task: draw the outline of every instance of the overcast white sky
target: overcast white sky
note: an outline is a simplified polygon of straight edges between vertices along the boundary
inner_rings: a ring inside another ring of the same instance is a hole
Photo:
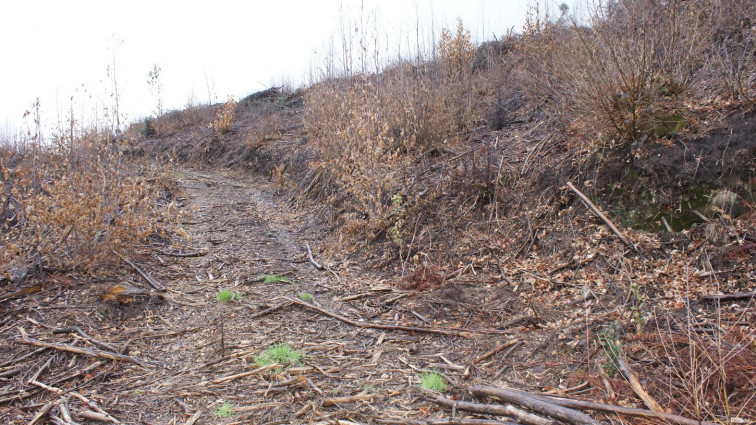
[[[54,127],[58,112],[67,115],[73,95],[76,119],[91,121],[96,114],[103,120],[102,108],[111,102],[112,84],[106,69],[115,62],[121,109],[128,122],[150,115],[155,108],[155,99],[147,88],[148,73],[156,63],[162,68],[163,102],[166,110],[183,108],[192,98],[198,103],[208,103],[209,87],[218,102],[232,96],[237,99],[283,81],[296,85],[307,81],[310,68],[324,52],[332,37],[338,40],[340,23],[350,18],[356,24],[362,15],[367,21],[375,18],[384,46],[413,43],[417,22],[429,34],[432,18],[437,32],[444,25],[454,27],[457,17],[462,19],[476,41],[485,41],[512,28],[518,30],[522,27],[530,0],[365,0],[362,13],[360,0],[197,1],[189,0],[176,1],[142,0],[119,2],[103,0],[69,1],[0,0],[0,43],[3,59],[0,68],[0,132],[23,128],[23,114],[39,97],[46,128]]]

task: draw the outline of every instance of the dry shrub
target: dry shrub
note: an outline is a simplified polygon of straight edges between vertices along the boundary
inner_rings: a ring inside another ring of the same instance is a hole
[[[756,417],[756,398],[754,376],[756,372],[756,337],[753,332],[738,325],[740,321],[752,321],[753,317],[737,315],[717,307],[716,323],[701,323],[692,310],[688,311],[687,321],[669,317],[664,322],[669,324],[658,330],[657,335],[650,335],[643,344],[657,365],[654,371],[648,373],[649,389],[659,396],[659,401],[684,415],[704,421],[713,421],[717,423],[739,423],[738,420]]]
[[[712,48],[709,52],[713,66],[709,67],[706,82],[727,94],[731,99],[748,102],[752,107],[756,105],[756,3],[749,0],[731,0],[727,1],[711,2],[710,19],[714,28]]]
[[[183,110],[177,111],[170,111],[154,119],[152,123],[157,133],[157,136],[169,136],[187,128],[196,127],[206,127],[212,120],[212,111],[210,107],[202,106],[190,106]]]
[[[402,170],[418,155],[444,136],[444,131],[449,125],[443,109],[444,99],[428,85],[428,81],[417,74],[415,69],[407,65],[394,68],[380,78],[356,77],[349,80],[324,82],[313,87],[307,94],[307,127],[322,159],[313,165],[319,171],[326,171],[343,190],[353,198],[353,208],[360,214],[366,214],[375,220],[382,220],[391,206],[390,197],[401,188]]]
[[[357,221],[348,225],[348,232],[373,236],[388,225],[386,218],[392,207],[391,197],[406,190],[406,171],[423,154],[444,143],[453,143],[468,129],[474,120],[472,111],[471,72],[474,53],[469,34],[459,22],[456,34],[446,29],[440,43],[441,59],[439,63],[421,63],[399,62],[377,75],[362,75],[339,79],[332,79],[316,84],[308,90],[306,98],[306,125],[321,160],[313,162],[314,169],[329,177],[340,188],[342,202],[346,196],[347,209]]]
[[[511,62],[517,65],[506,71],[515,75],[515,79],[532,107],[560,126],[575,130],[589,140],[608,140],[612,138],[628,141],[672,136],[684,130],[694,130],[695,113],[721,94],[752,101],[756,74],[756,57],[753,52],[755,36],[756,6],[742,0],[707,0],[656,2],[632,0],[620,0],[606,3],[594,3],[590,18],[586,21],[551,20],[540,16],[536,8],[530,15],[522,34],[512,40]]]
[[[214,119],[212,126],[216,136],[219,136],[230,131],[233,123],[236,105],[235,99],[230,98],[230,99],[216,110]]]
[[[252,107],[256,109],[254,113],[255,118],[249,127],[244,131],[248,134],[245,138],[245,144],[251,147],[257,147],[269,141],[280,138],[283,125],[281,116],[283,107],[277,103],[269,102],[259,102]]]
[[[459,131],[467,131],[475,121],[473,79],[472,68],[476,53],[475,47],[471,41],[470,32],[465,29],[462,21],[458,20],[455,33],[449,29],[443,27],[439,44],[439,60],[444,79],[440,81],[442,90],[447,100],[447,107],[452,111],[454,121]]]
[[[157,231],[162,215],[156,201],[160,196],[161,182],[167,182],[167,176],[148,169],[133,170],[126,166],[117,148],[105,138],[90,134],[78,141],[75,147],[67,146],[64,154],[61,149],[37,147],[20,151],[0,150],[0,177],[4,186],[0,201],[3,221],[0,225],[0,278],[20,277],[38,272],[43,268],[74,269],[87,272],[112,259],[113,252],[127,249]]]
[[[611,6],[597,10],[589,31],[577,31],[583,50],[577,61],[575,109],[606,134],[614,133],[624,140],[633,140],[641,136],[663,137],[682,129],[686,124],[684,101],[695,76],[694,71],[704,65],[703,54],[711,43],[711,30],[707,27],[706,8],[693,7],[686,2],[670,2],[666,4],[636,1],[621,1]]]

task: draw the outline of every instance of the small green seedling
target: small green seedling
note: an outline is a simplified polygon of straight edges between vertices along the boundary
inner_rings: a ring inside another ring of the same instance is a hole
[[[312,301],[313,297],[313,295],[309,293],[305,292],[304,292],[300,294],[300,299],[303,301],[308,302]]]
[[[292,281],[283,275],[272,275],[264,274],[260,276],[263,280],[263,283],[268,284],[283,282],[286,283],[292,283]]]
[[[255,358],[255,363],[260,367],[271,364],[290,365],[299,365],[304,354],[295,350],[286,343],[278,343],[269,347]]]
[[[604,351],[604,362],[602,366],[607,376],[614,377],[619,371],[619,357],[621,356],[622,344],[620,337],[620,330],[618,322],[614,321],[606,328],[599,332],[598,336],[598,340]]]
[[[442,375],[434,370],[430,372],[424,372],[421,377],[421,386],[424,388],[441,393],[445,392],[447,387],[444,379]]]
[[[233,407],[230,403],[226,402],[225,402],[215,410],[214,415],[217,418],[224,418],[230,416],[232,412]]]
[[[224,289],[217,292],[217,300],[221,303],[227,303],[231,301],[241,301],[243,297],[242,295],[229,290]]]

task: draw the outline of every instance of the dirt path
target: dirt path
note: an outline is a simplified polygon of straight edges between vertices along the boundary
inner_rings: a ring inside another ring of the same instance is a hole
[[[144,248],[134,260],[167,287],[165,294],[140,295],[126,303],[105,302],[99,297],[114,285],[125,284],[147,288],[135,271],[123,265],[120,280],[91,280],[88,284],[72,283],[66,294],[41,292],[33,299],[5,304],[13,318],[1,327],[4,341],[13,341],[11,349],[0,354],[0,363],[12,362],[35,348],[18,342],[17,324],[23,326],[33,339],[97,349],[101,341],[149,364],[148,368],[125,362],[116,363],[51,349],[12,364],[23,372],[4,380],[0,397],[12,409],[0,414],[3,423],[26,423],[44,403],[61,399],[58,395],[25,382],[40,369],[38,380],[66,392],[75,390],[98,403],[108,413],[124,422],[141,424],[182,423],[201,411],[197,424],[262,423],[304,423],[334,419],[392,423],[425,418],[434,411],[418,385],[422,371],[433,369],[443,372],[451,388],[480,376],[494,377],[503,364],[504,356],[468,369],[468,364],[486,350],[513,339],[506,329],[494,334],[471,334],[464,337],[394,329],[373,329],[354,325],[372,323],[436,329],[454,327],[474,328],[485,322],[502,324],[515,317],[518,307],[489,286],[469,282],[475,293],[453,285],[432,292],[414,293],[395,289],[396,276],[381,280],[343,259],[318,258],[333,270],[317,271],[308,260],[304,244],[310,242],[319,256],[320,243],[305,210],[297,212],[260,177],[187,171],[178,177],[185,193],[179,199],[187,213],[181,223],[190,238],[173,240],[171,246]],[[255,359],[269,346],[283,342],[304,355],[301,363],[277,373],[258,369]],[[308,305],[352,319],[352,325],[287,300],[299,301],[305,292],[313,297]],[[216,296],[220,290],[230,290],[241,299],[221,304]],[[78,326],[87,336],[73,336],[74,331],[55,331]],[[176,256],[194,252],[203,255],[192,257]],[[69,403],[79,409],[82,403],[72,399]]]

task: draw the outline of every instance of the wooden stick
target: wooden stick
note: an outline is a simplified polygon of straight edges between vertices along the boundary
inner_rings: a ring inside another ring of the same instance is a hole
[[[75,411],[77,415],[90,420],[101,422],[108,422],[117,424],[121,423],[110,416],[106,414],[104,414],[97,412],[86,410],[77,409]]]
[[[49,402],[43,406],[40,410],[28,424],[29,425],[35,425],[37,424],[45,418],[51,410],[55,404],[54,402]]]
[[[562,397],[549,397],[533,394],[534,397],[565,407],[578,409],[598,411],[642,417],[651,418],[657,418],[667,422],[683,425],[717,425],[712,422],[705,422],[680,416],[675,414],[660,412],[654,412],[650,410],[625,407],[574,399],[570,399]]]
[[[488,396],[495,397],[503,401],[519,405],[527,408],[536,412],[573,425],[601,425],[600,423],[584,413],[557,405],[532,396],[531,394],[521,391],[485,386],[473,386],[470,391],[477,396]]]
[[[203,413],[203,410],[200,409],[192,416],[186,421],[184,425],[193,425],[199,418]]]
[[[711,294],[701,295],[700,298],[707,300],[729,300],[738,299],[751,298],[756,297],[756,291],[752,291],[748,292],[743,292],[728,294]]]
[[[470,365],[474,365],[482,361],[487,359],[501,351],[510,347],[520,341],[516,340],[513,340],[506,343],[501,344],[495,348],[485,353],[474,360]]]
[[[567,186],[574,192],[578,195],[578,196],[589,209],[596,215],[620,238],[622,242],[629,246],[633,251],[637,251],[637,247],[604,215],[591,201],[570,182],[567,182]]]
[[[78,392],[72,391],[70,395],[78,399],[86,404],[90,408],[95,411],[79,411],[79,414],[89,419],[115,423],[120,424],[121,422],[112,416],[106,411],[101,408],[96,402],[90,400]],[[92,416],[86,416],[87,412],[93,414]]]
[[[217,384],[226,382],[248,376],[265,372],[269,370],[275,369],[281,367],[280,365],[276,364],[271,364],[260,367],[253,370],[236,374],[215,379],[211,383]]]
[[[516,425],[516,423],[508,421],[503,421],[487,419],[458,418],[456,419],[437,419],[425,421],[427,425]]]
[[[116,251],[111,251],[115,254],[125,262],[137,271],[147,282],[151,286],[158,292],[165,292],[166,288],[162,286],[159,282],[139,268],[136,264],[132,262],[128,259],[124,257]]]
[[[283,298],[292,303],[310,309],[348,324],[356,327],[378,329],[435,334],[464,337],[468,337],[472,334],[509,334],[512,330],[498,330],[480,329],[458,328],[440,328],[418,327],[376,323],[368,323],[358,322],[301,301],[289,298]]]
[[[249,320],[257,318],[270,314],[286,307],[290,306],[291,304],[290,302],[287,302],[256,312],[244,319]],[[247,304],[244,304],[251,309],[253,309],[253,307]]]
[[[159,250],[158,253],[168,256],[176,257],[181,258],[186,258],[206,256],[209,252],[206,250],[200,250],[191,252],[183,253],[179,253],[168,251]]]
[[[658,413],[663,412],[663,410],[659,404],[647,393],[641,384],[637,376],[630,367],[624,355],[621,354],[617,356],[617,363],[620,369],[634,391],[642,400],[648,409]]]
[[[324,270],[325,268],[324,266],[314,260],[312,253],[312,251],[308,243],[306,243],[306,247],[308,255],[309,260],[314,267],[319,270]]]
[[[0,296],[0,303],[2,303],[13,298],[32,294],[41,290],[43,286],[39,285],[34,286],[30,287],[19,290],[12,293]]]
[[[350,403],[362,401],[372,401],[373,396],[365,392],[361,392],[351,396],[338,397],[330,398],[325,398],[322,405],[325,407],[334,406],[344,403]]]
[[[507,416],[515,418],[520,422],[527,425],[557,425],[556,421],[550,419],[544,418],[517,408],[511,405],[489,404],[485,404],[452,400],[441,397],[437,397],[433,401],[438,404],[448,408],[467,411],[476,413],[500,416]]]
[[[22,337],[18,340],[20,342],[32,345],[54,349],[60,351],[65,351],[92,357],[99,357],[108,359],[136,364],[149,369],[149,365],[138,359],[133,357],[104,351],[96,349],[87,349],[63,344],[49,343],[29,338],[24,329],[20,327],[17,327]]]
[[[58,406],[60,413],[63,418],[62,418],[66,423],[70,424],[73,422],[68,405],[68,397],[64,396],[59,399]]]

